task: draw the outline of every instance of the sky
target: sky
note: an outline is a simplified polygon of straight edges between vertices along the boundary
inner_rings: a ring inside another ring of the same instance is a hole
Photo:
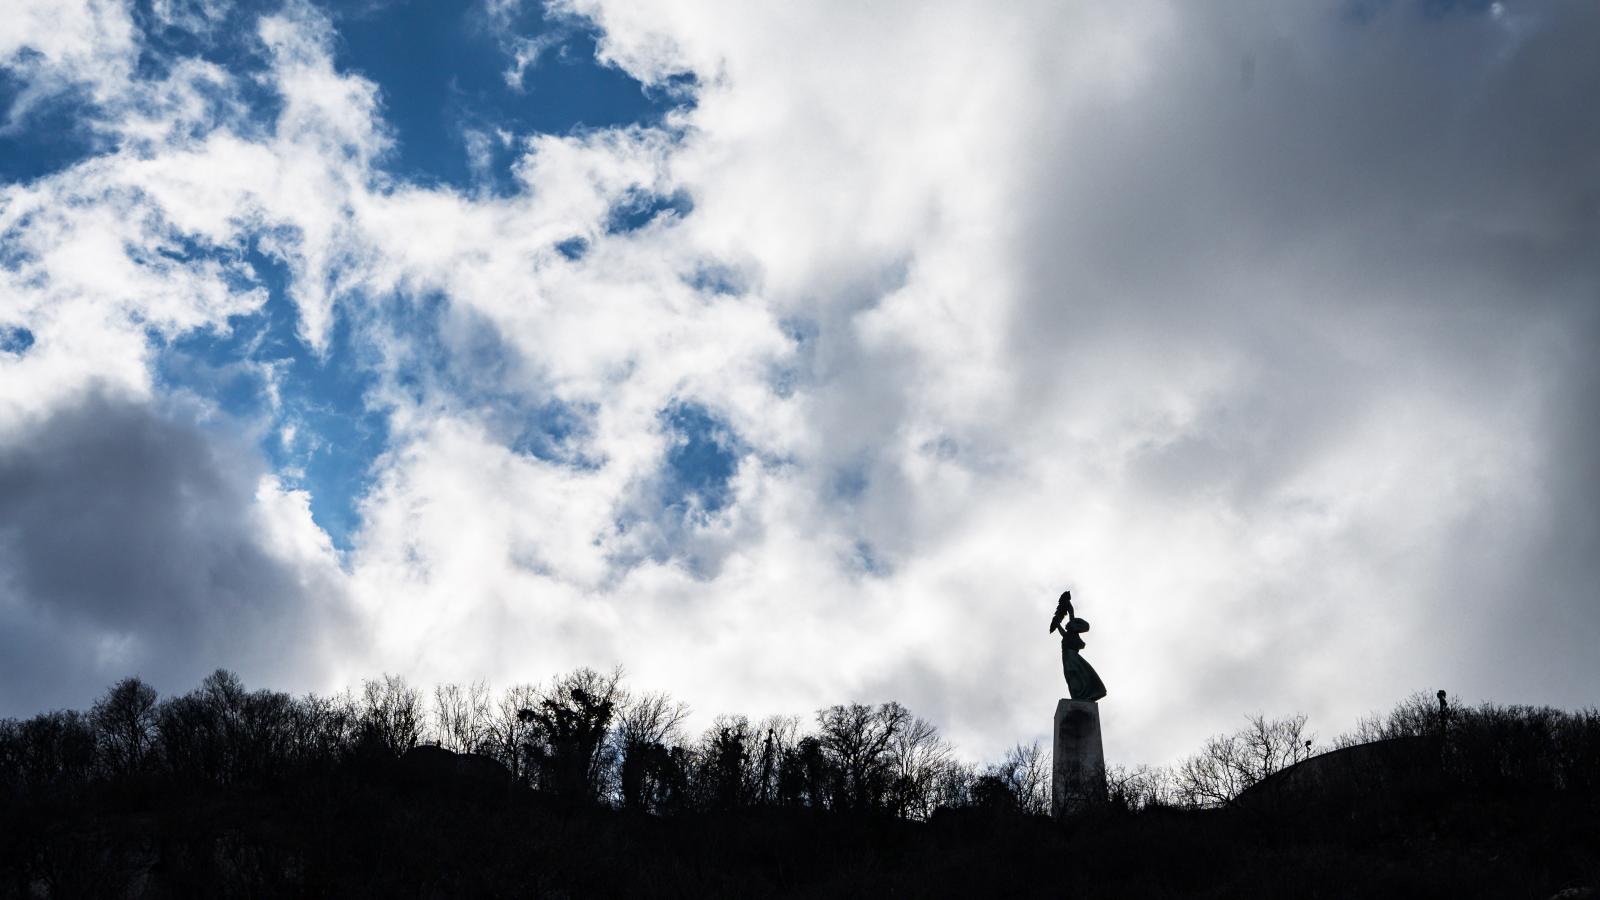
[[[703,726],[717,713],[808,715],[830,703],[900,700],[975,759],[1044,739],[1064,684],[1048,617],[1065,587],[1092,628],[1085,653],[1110,688],[1101,706],[1109,762],[1170,763],[1252,714],[1304,714],[1325,740],[1414,692],[1444,688],[1464,700],[1592,707],[1600,679],[1600,71],[1600,7],[1591,3],[1392,0],[1089,3],[292,0],[13,0],[0,22],[0,717],[84,705],[130,673],[175,694],[224,666],[253,686],[331,693],[386,671],[415,682],[537,682],[579,666],[625,666],[629,684],[686,700]]]

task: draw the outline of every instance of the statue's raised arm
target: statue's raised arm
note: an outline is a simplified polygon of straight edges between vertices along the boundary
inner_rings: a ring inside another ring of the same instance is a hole
[[[1063,620],[1071,621],[1074,615],[1071,599],[1071,590],[1066,590],[1060,596],[1048,630],[1055,632],[1060,626]]]

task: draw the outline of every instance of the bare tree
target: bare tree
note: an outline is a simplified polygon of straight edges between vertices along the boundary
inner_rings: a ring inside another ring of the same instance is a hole
[[[786,755],[792,753],[802,736],[802,723],[796,715],[773,715],[762,719],[756,729],[760,742],[755,763],[754,803],[764,805],[780,802],[779,778]]]
[[[161,751],[166,769],[176,777],[214,781],[220,779],[224,764],[220,727],[210,706],[197,691],[182,696],[170,698],[161,703],[157,712],[157,729]]]
[[[646,693],[625,703],[618,720],[615,738],[620,761],[619,768],[621,803],[627,808],[657,811],[671,803],[671,796],[681,779],[669,747],[681,742],[681,725],[688,713],[688,705],[672,700],[668,693]]]
[[[1249,717],[1249,727],[1238,732],[1210,738],[1200,752],[1184,761],[1175,773],[1176,800],[1185,805],[1207,807],[1231,804],[1242,792],[1283,768],[1308,758],[1313,753],[1315,737],[1305,732],[1306,716],[1298,715],[1278,720],[1269,720],[1259,714]]]
[[[408,686],[403,677],[384,674],[380,679],[372,679],[364,682],[361,697],[354,702],[358,710],[358,740],[362,745],[397,757],[416,745],[420,741],[423,716],[419,692]]]
[[[1176,793],[1181,804],[1193,807],[1214,807],[1228,804],[1252,783],[1244,778],[1243,752],[1237,734],[1215,736],[1207,740],[1200,752],[1184,760],[1176,771]]]
[[[1049,812],[1051,801],[1051,763],[1037,742],[1030,745],[1017,744],[1006,752],[1001,761],[986,768],[980,777],[992,778],[1010,794],[1018,811],[1029,814],[1045,814]]]
[[[248,692],[237,674],[219,668],[206,677],[195,691],[163,702],[157,711],[157,725],[163,757],[169,770],[176,775],[222,783],[261,776],[280,769],[290,754],[287,745],[294,740],[293,701],[285,694],[268,691]]]
[[[308,694],[292,704],[289,716],[289,760],[292,765],[303,767],[324,767],[330,765],[347,747],[354,722],[347,707],[335,699]]]
[[[1153,767],[1142,764],[1131,768],[1114,766],[1107,770],[1108,795],[1112,806],[1127,810],[1136,811],[1157,806],[1170,806],[1176,804],[1173,772],[1165,767]]]
[[[103,758],[112,771],[123,774],[134,772],[141,767],[155,737],[157,698],[155,689],[135,676],[118,681],[93,706],[90,716],[98,738]]]
[[[491,708],[489,687],[486,682],[480,680],[463,687],[453,683],[438,685],[434,692],[433,712],[435,733],[440,746],[458,753],[476,752],[491,739]]]
[[[88,780],[96,770],[99,742],[96,730],[89,717],[77,711],[67,710],[40,714],[22,722],[11,722],[13,743],[7,755],[6,769],[19,786],[36,787],[57,784],[80,784]]]
[[[848,808],[861,810],[881,807],[890,781],[888,753],[891,740],[913,720],[910,713],[898,703],[888,702],[876,708],[861,704],[837,705],[818,712],[821,746],[838,770],[841,777],[839,803]]]
[[[194,694],[202,707],[207,727],[206,735],[208,764],[214,778],[221,781],[231,781],[236,774],[241,713],[247,691],[238,675],[226,669],[219,668],[206,677]]]
[[[922,719],[911,717],[890,736],[887,749],[890,774],[890,803],[894,812],[902,818],[925,820],[937,805],[939,783],[946,769],[954,763],[954,751],[950,744],[940,737],[936,727]]]
[[[1249,725],[1240,735],[1244,764],[1248,767],[1244,777],[1254,784],[1281,770],[1308,758],[1313,754],[1315,735],[1306,731],[1307,717],[1302,713],[1283,719],[1269,720],[1259,713],[1248,717]]]
[[[506,689],[492,712],[486,750],[508,768],[517,782],[526,783],[530,776],[527,765],[526,748],[534,738],[535,727],[532,721],[523,717],[521,711],[537,707],[540,697],[538,686],[530,684],[517,684]]]
[[[262,689],[245,695],[239,709],[236,727],[232,735],[232,757],[234,765],[234,777],[243,780],[253,780],[273,777],[281,772],[290,754],[289,746],[292,739],[292,723],[294,700],[285,693]]]
[[[942,771],[935,783],[934,808],[960,808],[970,806],[972,802],[972,786],[979,776],[978,768],[972,764],[955,760]]]

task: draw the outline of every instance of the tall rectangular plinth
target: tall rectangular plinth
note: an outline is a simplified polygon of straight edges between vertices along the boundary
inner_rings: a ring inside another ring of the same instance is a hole
[[[1052,815],[1057,818],[1106,802],[1107,796],[1104,755],[1098,707],[1094,702],[1060,699],[1055,712],[1052,793]]]

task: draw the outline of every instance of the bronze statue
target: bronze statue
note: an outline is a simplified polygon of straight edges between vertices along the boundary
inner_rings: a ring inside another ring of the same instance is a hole
[[[1094,702],[1106,696],[1107,691],[1099,676],[1079,652],[1087,646],[1080,635],[1090,630],[1089,622],[1074,615],[1070,590],[1061,594],[1050,624],[1050,631],[1061,633],[1063,670],[1071,699]]]

